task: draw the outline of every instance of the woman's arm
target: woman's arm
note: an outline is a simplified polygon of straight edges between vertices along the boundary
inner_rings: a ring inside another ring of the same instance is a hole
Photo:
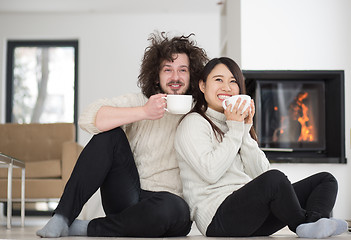
[[[256,177],[262,173],[268,170],[270,166],[270,164],[263,151],[259,147],[257,142],[251,137],[250,132],[253,122],[253,118],[255,114],[255,107],[254,102],[255,101],[251,100],[251,106],[247,116],[244,121],[245,123],[245,132],[243,136],[243,140],[241,148],[240,153],[244,167],[245,172],[252,178]]]
[[[226,172],[233,163],[240,148],[244,130],[244,126],[243,122],[231,121],[230,129],[226,134],[220,144],[218,142],[209,123],[204,118],[197,114],[191,114],[185,117],[178,127],[175,140],[175,148],[181,158],[188,163],[189,166],[195,170],[203,180],[212,184],[217,182]]]
[[[252,124],[245,124],[245,131],[242,142],[240,153],[244,167],[245,172],[251,177],[254,178],[266,171],[270,168],[270,164],[264,153],[259,147],[257,142],[253,139],[251,137],[249,132],[252,126]]]

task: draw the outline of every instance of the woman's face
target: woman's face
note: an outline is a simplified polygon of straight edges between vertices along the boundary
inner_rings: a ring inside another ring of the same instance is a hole
[[[236,82],[236,80],[233,75],[229,70],[224,64],[218,64],[210,73],[207,78],[205,83],[201,79],[199,83],[200,90],[204,93],[205,99],[209,107],[219,112],[224,112],[222,105],[223,100],[230,97],[234,95],[239,95],[239,86]]]
[[[164,61],[161,66],[161,69],[159,75],[160,81],[160,85],[163,92],[167,94],[185,94],[189,87],[190,82],[189,59],[185,52],[180,54],[175,54],[173,57],[174,61]]]

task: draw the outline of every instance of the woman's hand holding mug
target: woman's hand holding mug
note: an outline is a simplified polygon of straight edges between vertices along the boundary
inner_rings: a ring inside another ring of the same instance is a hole
[[[251,106],[252,100],[251,102],[251,97],[247,95],[235,95],[231,97],[224,100],[222,104],[224,109],[224,112],[226,116],[227,120],[242,121],[248,117],[249,117],[251,109],[250,104]],[[245,122],[246,124],[246,119]]]

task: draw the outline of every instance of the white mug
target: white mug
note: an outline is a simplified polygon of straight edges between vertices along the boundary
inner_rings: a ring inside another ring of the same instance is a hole
[[[166,97],[162,97],[167,100],[167,108],[165,108],[165,110],[173,114],[184,114],[188,113],[191,109],[193,101],[192,95],[167,95]]]
[[[250,108],[251,101],[251,97],[247,95],[235,95],[226,99],[222,102],[223,108],[226,109],[228,105],[232,105],[231,111],[232,111],[235,104],[239,97],[241,98],[241,101],[238,107],[240,107],[244,100],[246,100],[245,106],[244,107],[242,111],[242,114],[249,106]]]

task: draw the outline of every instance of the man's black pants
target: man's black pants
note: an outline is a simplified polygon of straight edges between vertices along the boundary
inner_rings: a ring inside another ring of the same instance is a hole
[[[70,225],[79,214],[83,206],[92,195],[100,188],[103,208],[107,217],[93,219],[88,226],[88,236],[125,237],[165,237],[184,236],[189,233],[191,226],[189,207],[183,199],[176,195],[168,192],[152,192],[141,189],[139,176],[130,147],[129,143],[125,134],[121,128],[117,128],[106,132],[95,135],[83,150],[77,161],[70,178],[66,185],[58,206],[55,211],[56,214],[60,214],[68,218]]]

